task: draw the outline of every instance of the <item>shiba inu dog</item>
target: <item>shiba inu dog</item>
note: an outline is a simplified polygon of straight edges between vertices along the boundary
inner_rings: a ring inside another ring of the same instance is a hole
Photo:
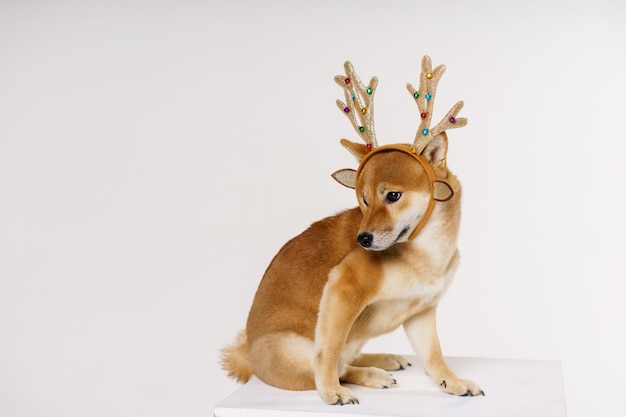
[[[233,344],[222,351],[222,365],[229,375],[245,383],[253,374],[270,385],[289,390],[317,390],[323,401],[329,404],[359,403],[354,394],[340,383],[351,383],[373,388],[389,388],[397,382],[387,371],[400,370],[410,365],[405,358],[392,354],[363,354],[361,349],[369,339],[403,326],[413,348],[422,361],[425,371],[444,392],[464,396],[485,395],[475,382],[457,377],[444,361],[436,330],[436,309],[440,299],[450,284],[459,263],[457,244],[461,205],[461,184],[448,169],[446,159],[448,148],[447,129],[465,126],[467,119],[455,117],[464,103],[458,102],[438,125],[431,129],[430,123],[437,84],[446,67],[439,66],[432,70],[429,56],[424,56],[419,90],[407,85],[420,110],[421,122],[413,144],[378,146],[373,129],[373,98],[378,81],[374,76],[367,86],[363,85],[349,62],[345,64],[346,76],[335,76],[335,81],[344,89],[346,101],[336,101],[365,143],[361,144],[342,139],[341,143],[360,161],[358,170],[340,170],[333,175],[342,184],[355,188],[359,206],[314,223],[305,231],[285,244],[269,265],[257,290],[245,328]]]

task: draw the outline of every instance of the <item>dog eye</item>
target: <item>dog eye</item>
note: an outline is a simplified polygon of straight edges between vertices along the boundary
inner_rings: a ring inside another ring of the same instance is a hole
[[[363,193],[362,197],[362,201],[365,206],[368,206],[368,203]]]
[[[386,194],[386,201],[390,203],[396,202],[397,201],[401,198],[402,194],[401,192],[397,192],[393,191]]]

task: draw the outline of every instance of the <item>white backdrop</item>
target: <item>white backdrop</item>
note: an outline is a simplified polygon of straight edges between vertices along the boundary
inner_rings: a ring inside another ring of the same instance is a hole
[[[0,416],[209,416],[214,405],[238,387],[218,367],[218,352],[243,326],[257,285],[269,261],[282,244],[316,220],[356,204],[353,193],[332,181],[330,172],[357,164],[337,142],[341,137],[358,138],[333,102],[342,95],[332,79],[350,58],[363,78],[380,77],[376,107],[379,142],[411,141],[417,126],[417,110],[403,84],[417,81],[422,54],[449,68],[439,87],[438,115],[463,98],[468,127],[450,132],[449,165],[464,183],[464,210],[460,246],[463,258],[456,280],[440,307],[440,337],[446,355],[561,360],[569,416],[623,415],[625,289],[624,150],[626,5],[619,0],[498,2],[386,1],[253,2],[147,1],[99,2],[5,1],[0,4]],[[373,341],[365,349],[407,353],[411,349],[400,331]]]

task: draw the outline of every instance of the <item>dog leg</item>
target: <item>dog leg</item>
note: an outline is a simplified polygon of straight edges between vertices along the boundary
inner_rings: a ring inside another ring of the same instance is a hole
[[[347,388],[340,385],[339,375],[344,376],[346,369],[346,364],[340,358],[350,330],[354,322],[364,305],[363,293],[353,286],[354,281],[339,272],[342,268],[336,267],[331,273],[321,298],[315,340],[316,353],[315,360],[315,382],[317,390],[322,399],[329,404],[353,404],[358,403],[356,396]]]
[[[411,344],[416,352],[422,359],[426,373],[446,392],[454,395],[467,396],[484,395],[484,393],[476,383],[472,381],[458,378],[452,370],[446,364],[443,357],[436,329],[436,308],[433,307],[410,318],[403,324],[406,332]]]
[[[390,354],[362,354],[351,363],[351,365],[359,367],[374,367],[389,371],[395,371],[405,369],[412,364],[408,362],[408,360],[401,356]]]
[[[267,334],[258,338],[251,344],[249,357],[255,375],[268,384],[279,388],[291,390],[315,390],[315,385],[313,365],[314,347],[313,341],[309,339],[292,332],[277,332]]]

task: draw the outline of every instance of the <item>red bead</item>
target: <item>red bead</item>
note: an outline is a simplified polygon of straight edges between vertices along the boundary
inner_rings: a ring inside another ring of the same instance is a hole
[[[372,144],[371,143],[367,143],[369,144],[366,144],[366,148],[369,150],[373,149],[372,148]]]
[[[427,117],[427,113],[426,112],[422,112],[424,113],[420,113],[422,114],[420,115],[422,119],[426,118]]]
[[[345,83],[348,84],[351,82],[350,78],[345,78]]]

